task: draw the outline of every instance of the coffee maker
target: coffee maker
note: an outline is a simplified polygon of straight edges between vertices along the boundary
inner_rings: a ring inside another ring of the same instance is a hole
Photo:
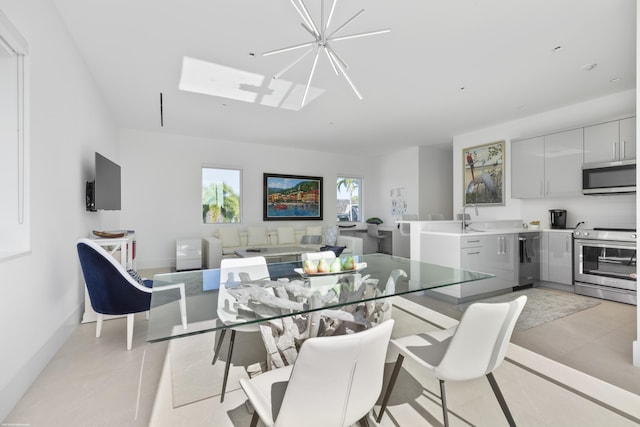
[[[560,209],[553,209],[549,210],[550,214],[550,224],[552,229],[566,229],[566,223],[567,211]]]

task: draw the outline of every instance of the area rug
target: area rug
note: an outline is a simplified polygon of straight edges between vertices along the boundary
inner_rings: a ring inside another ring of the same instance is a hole
[[[171,340],[168,351],[170,358],[173,408],[176,408],[216,396],[221,395],[225,366],[227,359],[230,331],[225,336],[218,361],[213,365],[211,364],[217,332],[204,333]],[[265,360],[264,347],[259,333],[252,333],[238,332],[236,336],[233,355],[226,389],[227,393],[240,388],[239,382],[240,378],[248,378],[246,367]]]
[[[474,302],[479,302],[496,303],[512,301],[522,295],[526,295],[528,299],[515,327],[515,331],[522,331],[539,326],[551,321],[562,318],[586,309],[599,305],[599,301],[595,299],[579,295],[560,293],[550,291],[538,288],[530,288],[463,304],[453,306],[457,311],[464,312],[468,306]]]

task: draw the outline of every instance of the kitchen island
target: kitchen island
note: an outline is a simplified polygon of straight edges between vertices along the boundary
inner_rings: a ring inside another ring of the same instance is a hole
[[[432,295],[453,303],[461,303],[502,293],[510,292],[514,286],[518,286],[518,270],[520,259],[519,237],[523,232],[541,234],[540,230],[524,229],[522,220],[501,220],[497,221],[475,221],[463,231],[461,221],[411,221],[411,258],[425,262],[473,271],[489,273],[495,276],[482,281],[472,288],[467,288],[455,285],[447,288],[429,291]],[[540,256],[540,250],[536,249],[536,257]]]

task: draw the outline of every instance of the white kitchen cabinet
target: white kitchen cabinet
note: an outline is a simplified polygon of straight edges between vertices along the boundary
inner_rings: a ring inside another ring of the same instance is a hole
[[[573,244],[572,233],[569,231],[544,231],[542,242],[541,271],[541,280],[566,285],[573,286]]]
[[[584,164],[636,159],[636,117],[631,117],[625,119],[612,121],[596,125],[590,126],[584,128]]]
[[[517,277],[517,233],[480,235],[436,234],[424,233],[421,237],[421,261],[492,274],[496,277],[474,282],[437,289],[433,291],[452,297],[459,302],[474,299],[475,296],[510,288],[516,285]]]
[[[536,137],[512,142],[511,147],[511,198],[544,198],[544,137]]]
[[[554,197],[580,195],[582,187],[582,178],[583,128],[545,135],[545,197]]]
[[[512,198],[532,198],[573,196],[581,194],[581,174],[583,151],[583,128],[571,130],[512,142],[511,147],[512,153],[511,192]]]

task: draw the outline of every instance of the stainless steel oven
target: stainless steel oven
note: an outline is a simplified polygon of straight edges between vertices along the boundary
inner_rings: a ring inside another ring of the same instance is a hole
[[[632,304],[637,304],[636,261],[636,230],[620,229],[596,229],[590,230],[575,230],[574,235],[574,284],[576,293]]]

